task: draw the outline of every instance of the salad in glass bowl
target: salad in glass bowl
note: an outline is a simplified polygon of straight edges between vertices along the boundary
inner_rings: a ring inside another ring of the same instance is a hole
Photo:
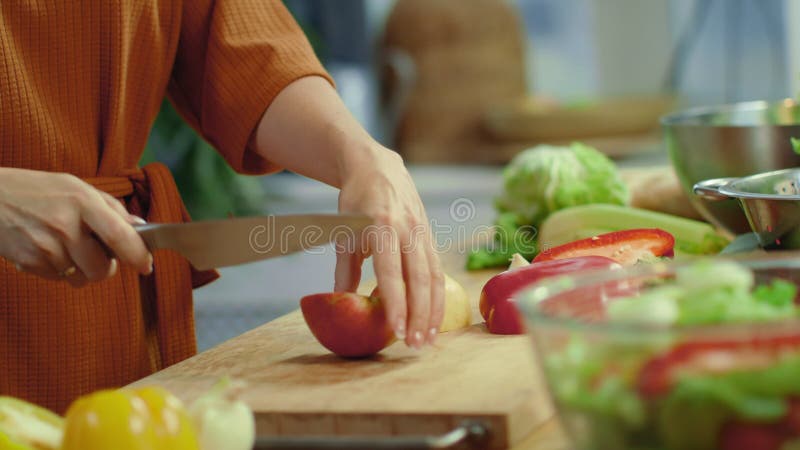
[[[518,302],[524,313],[556,406],[574,444],[581,449],[672,449],[777,450],[800,449],[800,310],[797,285],[800,281],[800,258],[774,257],[742,260],[706,259],[681,264],[660,262],[624,269],[585,273],[543,280],[521,294]]]

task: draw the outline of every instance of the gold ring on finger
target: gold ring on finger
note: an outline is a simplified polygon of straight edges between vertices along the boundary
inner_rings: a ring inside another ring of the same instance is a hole
[[[77,272],[77,268],[75,266],[71,266],[66,269],[60,272],[59,275],[63,278],[69,277],[76,273]]]

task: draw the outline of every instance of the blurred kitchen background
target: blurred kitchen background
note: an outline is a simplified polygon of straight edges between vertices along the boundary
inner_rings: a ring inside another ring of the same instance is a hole
[[[285,0],[334,79],[346,104],[366,128],[384,144],[403,153],[434,222],[466,231],[493,220],[492,199],[499,191],[501,166],[520,150],[536,144],[584,140],[628,166],[665,162],[657,117],[679,107],[798,96],[800,86],[800,0]],[[337,190],[286,172],[256,179],[234,175],[208,145],[187,129],[166,102],[152,135],[145,160],[159,159],[171,166],[194,218],[267,213],[332,212],[336,209]],[[319,254],[298,254],[221,271],[222,279],[195,292],[198,340],[201,351],[296,308],[301,295],[332,289],[335,256],[330,249]],[[455,202],[469,207],[466,214],[455,214]],[[365,265],[364,278],[372,278],[372,270]]]

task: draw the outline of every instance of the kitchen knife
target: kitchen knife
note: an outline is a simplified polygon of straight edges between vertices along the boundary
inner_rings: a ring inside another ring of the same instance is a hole
[[[350,239],[348,246],[361,241],[352,239],[373,223],[372,218],[362,215],[309,214],[305,215],[275,215],[225,219],[173,224],[148,223],[133,226],[151,251],[158,249],[172,249],[183,255],[198,271],[247,263],[310,249],[335,240]]]

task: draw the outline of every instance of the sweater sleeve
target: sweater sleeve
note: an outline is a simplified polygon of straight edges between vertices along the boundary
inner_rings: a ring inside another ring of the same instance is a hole
[[[332,80],[318,60],[304,34],[280,0],[190,0],[184,2],[179,43],[168,91],[170,99],[187,122],[218,150],[236,171],[249,174],[262,174],[280,169],[248,147],[251,135],[267,107],[283,88],[299,78],[315,75],[323,77],[333,84]]]

